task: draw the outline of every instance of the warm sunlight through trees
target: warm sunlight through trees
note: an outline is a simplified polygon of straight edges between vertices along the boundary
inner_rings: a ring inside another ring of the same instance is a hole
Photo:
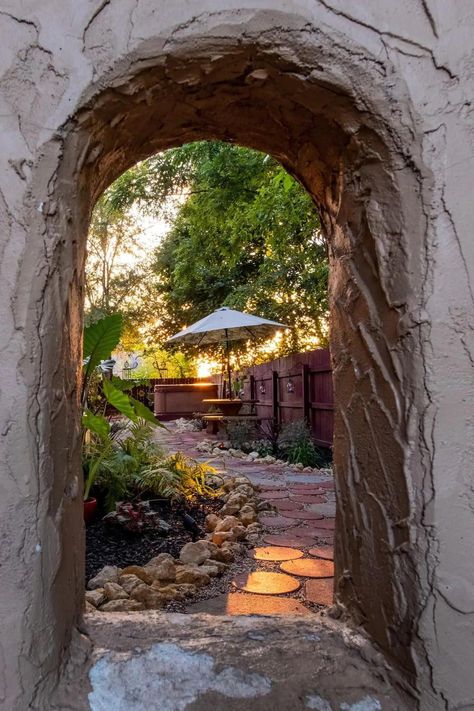
[[[317,211],[303,187],[269,156],[249,149],[214,141],[189,144],[163,152],[133,167],[112,184],[96,205],[90,230],[86,288],[89,319],[118,311],[123,312],[125,324],[124,345],[126,349],[141,349],[146,353],[161,346],[170,335],[222,305],[253,313],[289,324],[295,327],[262,346],[247,345],[235,354],[236,366],[327,344],[327,281],[328,269],[326,247],[320,232]],[[168,219],[169,228],[154,251],[145,250],[141,222],[145,218]],[[209,353],[210,361],[199,367],[209,369],[214,354]]]

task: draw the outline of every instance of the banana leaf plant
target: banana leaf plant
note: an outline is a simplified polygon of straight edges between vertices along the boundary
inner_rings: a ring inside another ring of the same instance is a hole
[[[98,472],[103,461],[110,453],[114,445],[110,424],[104,414],[92,411],[89,406],[88,397],[90,383],[93,373],[101,369],[101,364],[111,359],[111,354],[118,344],[122,333],[122,318],[120,314],[114,314],[103,318],[84,329],[83,344],[83,374],[81,398],[83,410],[82,424],[84,437],[83,442],[93,434],[100,443],[100,453],[90,461],[84,489],[84,500],[88,499]],[[128,394],[127,392],[134,384],[113,376],[109,379],[103,376],[101,385],[103,394],[107,402],[132,422],[144,420],[155,426],[165,427],[156,418],[148,407]]]

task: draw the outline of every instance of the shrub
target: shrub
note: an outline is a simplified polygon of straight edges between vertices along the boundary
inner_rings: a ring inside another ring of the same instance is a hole
[[[218,475],[215,469],[206,464],[201,464],[187,457],[180,451],[162,461],[158,460],[141,470],[134,478],[134,485],[141,491],[146,491],[152,493],[156,496],[169,498],[173,500],[187,498],[192,498],[198,495],[216,496],[216,488],[208,481],[209,477]]]
[[[241,449],[244,451],[251,451],[249,447],[249,442],[255,438],[255,426],[253,422],[247,422],[244,420],[238,420],[236,421],[230,421],[227,426],[227,435],[232,448],[237,449]]]
[[[278,447],[281,457],[293,464],[302,464],[303,466],[320,467],[324,465],[325,461],[324,457],[320,449],[315,445],[308,425],[305,420],[297,420],[283,425],[278,438]]]

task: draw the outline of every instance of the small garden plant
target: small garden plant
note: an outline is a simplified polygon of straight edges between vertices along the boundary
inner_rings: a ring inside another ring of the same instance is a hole
[[[217,473],[210,467],[196,462],[179,453],[167,457],[152,438],[154,428],[162,426],[147,406],[127,394],[135,382],[123,380],[112,375],[110,364],[110,355],[119,342],[122,326],[120,314],[106,317],[86,328],[84,332],[84,368],[82,395],[83,409],[83,467],[85,476],[84,499],[88,499],[94,486],[101,495],[109,512],[117,511],[117,502],[136,502],[147,497],[161,497],[174,501],[190,499],[196,496],[213,496],[215,489],[207,483],[208,478]],[[143,529],[137,522],[151,519],[139,505],[137,509],[122,504],[121,517],[129,517],[132,528]],[[121,415],[121,419],[111,420],[105,415],[110,406]]]
[[[311,467],[324,467],[330,463],[330,453],[324,451],[315,444],[308,424],[305,420],[302,419],[286,423],[278,427],[267,422],[261,425],[256,425],[244,421],[229,423],[227,432],[231,448],[239,449],[247,453],[257,452],[260,457],[273,456],[293,464],[299,464]]]
[[[304,420],[295,420],[295,421],[287,423],[282,426],[278,437],[277,444],[278,450],[281,458],[293,464],[300,464],[304,466],[315,467],[323,467],[326,462],[321,450],[314,443],[308,423]]]

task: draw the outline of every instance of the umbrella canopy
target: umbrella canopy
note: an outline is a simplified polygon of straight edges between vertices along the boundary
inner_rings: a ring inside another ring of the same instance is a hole
[[[278,329],[290,327],[280,323],[242,312],[237,311],[223,306],[170,338],[166,343],[182,343],[196,345],[243,340],[270,336]]]
[[[198,346],[203,345],[222,343],[226,344],[227,355],[226,359],[227,367],[229,398],[232,394],[231,370],[230,361],[230,342],[271,336],[277,330],[290,327],[280,323],[242,312],[237,311],[226,307],[222,307],[173,336],[167,342],[168,344],[181,343]]]

